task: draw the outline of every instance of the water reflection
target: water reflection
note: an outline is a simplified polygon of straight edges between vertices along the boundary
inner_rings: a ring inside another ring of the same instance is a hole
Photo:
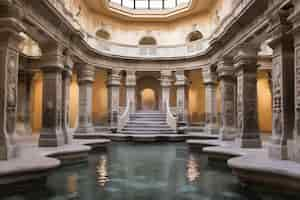
[[[67,183],[68,199],[72,200],[79,199],[78,186],[78,175],[76,174],[74,174],[67,177]]]
[[[97,178],[98,184],[102,187],[106,186],[105,185],[109,180],[107,166],[107,156],[105,155],[101,155],[99,160],[98,162],[97,169],[97,173],[98,177]]]
[[[189,156],[189,158],[187,162],[187,170],[186,175],[188,179],[189,182],[193,182],[197,180],[200,175],[200,169],[199,164],[198,164],[196,159],[195,158],[191,153]]]

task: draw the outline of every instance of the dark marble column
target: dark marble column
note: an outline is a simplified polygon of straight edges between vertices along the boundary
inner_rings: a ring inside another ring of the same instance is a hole
[[[72,75],[72,73],[71,69],[66,69],[63,71],[62,90],[62,99],[63,97],[62,106],[62,127],[64,135],[65,144],[71,144],[72,142],[72,136],[70,130],[70,87]]]
[[[119,119],[119,107],[120,91],[121,79],[120,70],[112,70],[109,72],[109,76],[107,84],[108,89],[108,93],[109,111],[109,122],[111,130],[114,133],[118,132],[117,131]]]
[[[162,112],[166,112],[167,110],[166,106],[169,105],[170,105],[170,91],[172,83],[172,71],[167,70],[163,70],[162,72],[161,70],[161,79],[162,95],[162,102],[161,100],[162,105],[161,106]]]
[[[235,122],[235,103],[234,105],[235,95],[234,70],[233,63],[232,59],[228,58],[226,58],[219,61],[217,70],[219,79],[220,80],[221,100],[221,117],[220,138],[222,140],[231,140],[235,139],[236,135]]]
[[[185,75],[185,71],[183,70],[179,71],[176,71],[175,76],[176,76],[176,80],[175,84],[177,92],[177,120],[178,132],[180,133],[184,133],[186,128],[188,125],[188,100],[187,93],[189,82]]]
[[[215,71],[210,68],[212,67],[208,67],[203,69],[202,68],[203,80],[205,87],[205,120],[206,122],[205,127],[205,131],[210,134],[218,134],[219,130],[218,131],[217,120],[217,107],[216,98],[217,80],[217,76]]]
[[[14,138],[16,131],[16,126],[17,104],[18,99],[17,94],[18,84],[17,86],[18,80],[19,58],[18,46],[22,40],[22,39],[18,33],[24,29],[18,20],[14,20],[7,18],[1,18],[5,13],[1,13],[0,22],[0,89],[1,93],[0,98],[0,160],[8,160],[16,157],[16,144]],[[8,3],[3,5],[5,8],[4,9],[9,9],[4,6],[14,6]],[[2,11],[2,5],[0,6]]]
[[[92,107],[93,89],[93,85],[95,77],[95,72],[94,67],[86,64],[78,64],[79,70],[78,76],[79,92],[79,116],[78,127],[76,131],[78,133],[93,133],[94,129],[92,119]]]
[[[42,120],[42,128],[39,140],[39,147],[54,147],[64,145],[64,138],[62,130],[62,72],[64,68],[63,57],[63,48],[58,44],[46,44],[43,49],[43,55],[40,61],[40,67],[43,73],[43,87]]]
[[[258,48],[253,47],[249,44],[250,45],[245,44],[243,47],[239,48],[235,57],[234,58],[235,65],[234,65],[237,77],[237,131],[241,134],[237,140],[241,148],[260,148],[262,144],[261,143],[260,133],[258,129],[258,124],[257,101],[257,78],[256,74],[257,70],[257,56]]]

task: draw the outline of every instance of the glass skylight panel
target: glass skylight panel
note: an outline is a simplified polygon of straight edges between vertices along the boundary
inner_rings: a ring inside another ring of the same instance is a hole
[[[135,5],[136,7],[134,8],[139,9],[148,9],[149,3],[148,5],[148,0],[136,0]]]
[[[171,9],[176,7],[176,2],[178,1],[174,0],[165,0],[164,3],[164,8],[167,9]]]
[[[161,0],[151,0],[150,3],[150,9],[162,9],[163,7],[163,1]]]
[[[146,10],[149,9],[156,10],[169,9],[173,9],[177,7],[178,6],[186,5],[192,0],[109,0],[110,2],[118,4],[123,7],[129,8],[132,9],[142,9]]]
[[[133,10],[134,6],[134,1],[136,0],[122,0],[123,6],[128,8],[132,8]]]

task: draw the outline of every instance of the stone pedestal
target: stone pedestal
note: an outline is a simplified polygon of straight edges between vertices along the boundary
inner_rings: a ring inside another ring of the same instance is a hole
[[[109,72],[109,76],[107,84],[108,90],[109,114],[109,122],[111,130],[114,133],[118,132],[117,131],[119,119],[119,107],[120,89],[121,79],[120,74],[120,70],[113,70]]]
[[[127,71],[126,74],[126,105],[129,105],[130,107],[130,113],[132,113],[136,112],[136,76],[135,71]]]
[[[205,132],[209,133],[210,134],[218,134],[219,132],[217,122],[217,108],[216,97],[217,79],[216,72],[211,69],[211,67],[208,67],[203,69],[202,74],[203,72],[203,80],[205,87]]]
[[[71,144],[72,142],[72,136],[70,130],[70,87],[72,75],[72,73],[71,69],[66,69],[63,71],[62,94],[63,99],[62,104],[62,127],[64,136],[65,144]]]
[[[4,19],[0,18],[0,84],[0,92],[1,90],[0,100],[0,160],[8,160],[16,157],[16,146],[14,138],[15,137],[16,127],[17,102],[18,100],[17,93],[18,85],[17,87],[18,79],[19,57],[18,46],[22,39],[19,35],[19,31],[23,31],[23,27],[17,21],[10,21],[10,19]]]
[[[235,139],[236,135],[235,122],[235,106],[234,102],[235,96],[234,98],[235,93],[234,72],[233,62],[232,59],[222,59],[218,64],[218,68],[217,70],[220,81],[221,99],[221,121],[220,125],[221,125],[219,132],[220,132],[220,139],[223,140],[231,140]]]
[[[78,64],[79,68],[78,78],[79,90],[79,116],[78,127],[76,131],[78,133],[93,133],[94,129],[92,119],[92,106],[93,90],[93,86],[94,78],[95,74],[94,67],[86,64]]]
[[[257,69],[257,54],[258,48],[253,47],[250,45],[245,44],[245,46],[241,47],[238,51],[234,59],[235,63],[235,67],[237,78],[237,130],[240,135],[237,141],[241,148],[258,148],[262,147],[260,135],[258,128],[257,100],[257,79],[256,75]]]
[[[272,71],[272,93],[273,97],[272,102],[272,125],[273,123],[272,132],[272,138],[269,147],[269,156],[274,159],[281,159],[283,160],[288,159],[288,145],[287,147],[288,140],[291,140],[293,136],[294,120],[294,59],[293,61],[294,56],[293,37],[287,33],[289,32],[291,27],[286,18],[289,13],[282,12],[274,14],[272,20],[273,24],[271,33],[272,37],[269,45],[273,48]]]
[[[177,129],[179,133],[184,133],[188,125],[188,96],[187,91],[189,83],[187,79],[183,70],[181,71],[176,71],[175,77],[176,75],[176,80],[175,85],[177,89],[177,106],[176,110],[177,114]]]
[[[161,111],[163,112],[167,112],[167,105],[170,106],[170,90],[172,83],[172,71],[171,71],[163,70],[165,71],[161,71],[161,82],[162,92],[161,103],[162,103],[161,107]]]

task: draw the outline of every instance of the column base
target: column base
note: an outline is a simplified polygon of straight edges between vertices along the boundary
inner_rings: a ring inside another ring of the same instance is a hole
[[[62,132],[61,131],[59,132],[53,133],[56,131],[48,130],[42,130],[40,135],[39,142],[39,147],[56,147],[64,145],[64,136]]]
[[[207,125],[209,126],[206,126],[204,130],[205,130],[206,133],[213,135],[218,135],[219,134],[219,130],[217,126],[213,125],[214,126],[210,125]]]
[[[76,131],[76,133],[94,133],[95,131],[94,127],[93,126],[90,126],[86,127],[78,127]]]
[[[237,137],[237,133],[235,128],[223,127],[222,127],[219,132],[220,136],[220,140],[223,141],[232,141],[236,139]]]
[[[272,143],[270,143],[268,147],[268,154],[271,159],[282,160],[288,160],[288,149],[286,145],[283,146],[283,145],[276,144]]]
[[[251,139],[243,138],[237,138],[236,141],[237,145],[241,148],[262,148],[262,143],[260,137]]]
[[[8,145],[0,145],[0,160],[9,160],[17,157],[17,149],[15,144],[10,144]]]

